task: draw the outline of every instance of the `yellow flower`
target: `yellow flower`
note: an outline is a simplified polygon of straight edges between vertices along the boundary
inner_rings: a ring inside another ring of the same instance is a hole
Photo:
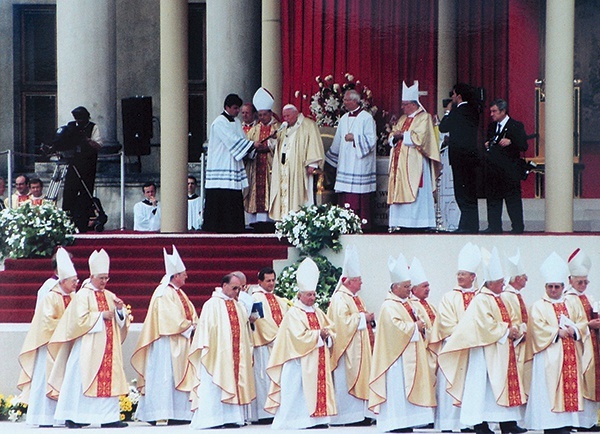
[[[120,420],[123,421],[125,420],[125,416],[122,412],[120,415]]]

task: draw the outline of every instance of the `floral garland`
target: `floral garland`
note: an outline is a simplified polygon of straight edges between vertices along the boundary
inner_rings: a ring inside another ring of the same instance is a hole
[[[361,96],[363,110],[367,111],[374,116],[377,112],[377,107],[373,105],[372,91],[365,86],[350,73],[344,73],[345,82],[341,84],[335,82],[333,75],[328,75],[323,79],[319,75],[315,79],[320,89],[311,96],[310,110],[318,126],[334,127],[338,125],[340,119],[346,111],[343,104],[343,97],[345,92],[352,89],[356,90]],[[298,99],[301,95],[301,91],[296,91],[295,95]],[[308,99],[308,95],[302,94],[302,99]]]
[[[0,211],[0,256],[6,258],[21,258],[44,257],[50,256],[57,245],[71,245],[74,239],[75,227],[67,213],[51,204],[45,204],[37,206],[27,202],[16,208]]]
[[[343,104],[343,97],[346,90],[354,89],[360,94],[363,109],[371,114],[376,122],[377,144],[377,156],[390,156],[390,148],[387,141],[393,126],[397,121],[397,116],[385,110],[380,110],[373,103],[373,95],[371,90],[349,73],[344,73],[344,80],[342,84],[335,82],[333,75],[329,74],[324,79],[320,76],[315,77],[319,90],[310,97],[310,111],[319,127],[336,127],[346,110]],[[298,90],[294,93],[296,98],[308,99],[308,95]]]
[[[334,290],[341,275],[342,269],[334,266],[327,258],[319,253],[322,249],[329,248],[338,253],[343,247],[340,240],[340,236],[346,234],[362,234],[361,224],[366,224],[350,208],[347,203],[344,208],[329,204],[318,205],[302,206],[298,212],[291,212],[275,225],[278,238],[286,237],[290,243],[299,249],[301,254],[298,262],[284,268],[277,281],[276,293],[289,299],[293,299],[297,294],[296,271],[300,262],[307,256],[311,257],[319,268],[320,274],[317,289],[317,303],[322,309],[328,306],[330,297]]]

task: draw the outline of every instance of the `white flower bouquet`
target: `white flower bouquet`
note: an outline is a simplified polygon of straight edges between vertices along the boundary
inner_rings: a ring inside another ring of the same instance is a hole
[[[45,257],[50,256],[57,245],[71,245],[74,239],[75,227],[67,213],[51,204],[36,206],[26,203],[16,208],[0,211],[0,256],[4,258],[22,258]]]
[[[290,243],[299,249],[303,255],[315,256],[324,248],[329,247],[335,252],[341,251],[342,246],[339,239],[340,235],[362,233],[361,220],[348,206],[343,208],[335,205],[324,204],[320,205],[303,206],[298,212],[291,212],[280,221],[276,223],[276,233],[279,238],[286,237]]]

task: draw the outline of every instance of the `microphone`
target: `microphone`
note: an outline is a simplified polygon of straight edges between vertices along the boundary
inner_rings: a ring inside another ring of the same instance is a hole
[[[259,143],[263,143],[265,142],[271,138],[275,138],[273,137],[275,136],[284,129],[288,127],[288,122],[284,121],[276,131],[272,134],[266,138],[260,141],[262,142]]]

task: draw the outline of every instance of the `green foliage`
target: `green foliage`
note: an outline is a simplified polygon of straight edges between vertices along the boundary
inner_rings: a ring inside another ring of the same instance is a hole
[[[340,278],[342,272],[342,268],[336,267],[323,255],[318,254],[311,257],[318,267],[320,272],[317,288],[317,298],[316,303],[321,309],[326,310],[329,304],[330,298]],[[275,292],[278,295],[291,300],[295,298],[297,293],[296,271],[300,263],[307,256],[302,256],[299,261],[284,268],[278,277]]]

